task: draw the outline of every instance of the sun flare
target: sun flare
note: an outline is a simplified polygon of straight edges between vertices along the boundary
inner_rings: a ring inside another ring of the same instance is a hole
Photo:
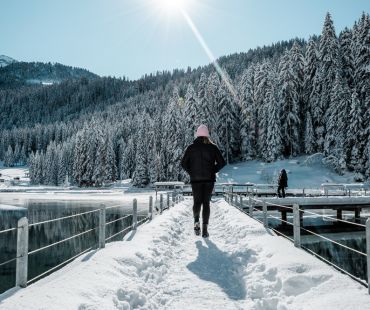
[[[169,14],[177,13],[185,9],[185,8],[189,1],[185,0],[155,0],[159,8],[163,11]]]

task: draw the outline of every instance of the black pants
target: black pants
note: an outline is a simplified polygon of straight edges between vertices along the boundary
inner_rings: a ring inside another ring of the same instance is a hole
[[[193,197],[194,202],[193,209],[194,221],[197,222],[199,221],[201,207],[203,204],[202,215],[203,224],[208,224],[210,213],[210,201],[214,185],[214,182],[204,182],[200,183],[191,183],[192,187]]]
[[[285,187],[281,186],[278,186],[278,197],[286,198],[285,197]],[[280,189],[282,192],[283,193],[280,193]]]

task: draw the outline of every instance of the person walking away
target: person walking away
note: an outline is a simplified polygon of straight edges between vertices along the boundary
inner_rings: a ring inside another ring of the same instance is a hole
[[[200,213],[202,205],[202,237],[209,237],[208,229],[210,210],[210,201],[216,178],[215,174],[225,166],[225,161],[218,147],[210,140],[208,128],[204,125],[200,125],[196,132],[196,138],[192,144],[187,147],[181,162],[182,167],[190,176],[190,182],[192,187],[193,201],[194,231],[196,235],[200,235]]]
[[[285,198],[285,188],[288,187],[288,179],[287,174],[285,169],[282,169],[279,175],[278,182],[278,197],[281,198]]]

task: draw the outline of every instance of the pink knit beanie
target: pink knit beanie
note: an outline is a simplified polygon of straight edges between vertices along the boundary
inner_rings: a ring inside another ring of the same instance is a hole
[[[196,132],[196,136],[199,137],[209,137],[209,132],[207,126],[202,124],[202,125],[199,126]]]

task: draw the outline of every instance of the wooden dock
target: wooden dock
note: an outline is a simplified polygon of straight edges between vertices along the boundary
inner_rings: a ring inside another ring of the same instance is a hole
[[[342,219],[342,211],[354,211],[354,218],[360,218],[361,211],[365,208],[370,208],[370,196],[329,196],[331,197],[322,196],[320,197],[297,197],[275,198],[268,198],[253,200],[253,204],[255,208],[262,209],[263,205],[263,202],[266,202],[269,210],[279,211],[283,220],[286,220],[288,211],[291,214],[293,205],[298,204],[301,210],[310,209],[320,210],[329,209],[336,211],[338,219]],[[246,202],[247,204],[248,202],[247,197]],[[302,211],[303,216],[304,211]]]

